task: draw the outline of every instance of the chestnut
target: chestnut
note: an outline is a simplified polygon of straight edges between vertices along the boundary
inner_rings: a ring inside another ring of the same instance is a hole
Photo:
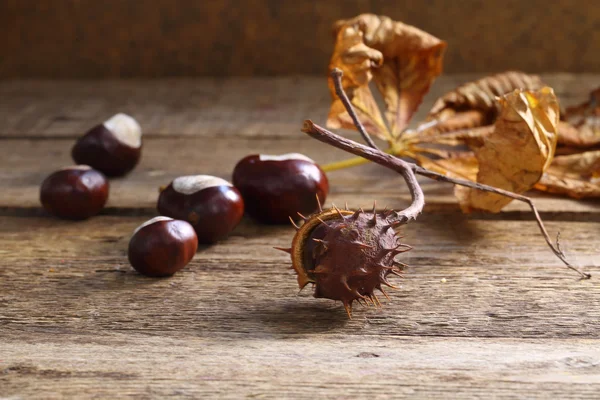
[[[80,165],[63,168],[49,175],[42,183],[40,191],[40,200],[44,208],[53,215],[68,219],[85,219],[97,214],[102,210],[108,198],[109,190],[109,182],[103,174],[86,165]]]
[[[128,259],[133,268],[141,274],[153,277],[160,277],[172,275],[186,266],[192,259],[197,251],[198,243],[196,234],[192,226],[187,221],[176,220],[163,216],[159,216],[145,222],[135,230],[129,243],[128,252]]]
[[[227,236],[240,222],[244,213],[244,202],[238,190],[230,183],[223,179],[207,175],[180,176],[169,184],[159,195],[157,207],[159,213],[166,216],[187,221],[191,223],[197,234],[199,243],[209,244],[213,243]]]
[[[140,158],[142,143],[142,135],[141,128],[135,119],[125,114],[119,113],[101,124],[94,127],[83,136],[79,138],[72,149],[72,158],[76,163],[89,165],[110,177],[123,176],[132,170],[137,164]]]
[[[301,154],[292,153],[279,156],[263,155],[250,155],[242,159],[235,167],[233,174],[233,183],[241,193],[245,203],[246,212],[252,217],[260,222],[274,224],[289,223],[289,218],[298,219],[298,213],[308,215],[319,209],[319,203],[324,204],[329,188],[328,180],[322,169],[311,159]]]

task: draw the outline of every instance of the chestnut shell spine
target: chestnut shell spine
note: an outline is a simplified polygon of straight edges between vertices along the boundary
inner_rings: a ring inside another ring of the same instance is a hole
[[[341,300],[350,318],[354,300],[364,305],[370,302],[375,305],[381,304],[374,292],[376,288],[389,298],[382,286],[393,287],[387,279],[390,274],[401,276],[402,268],[407,265],[395,260],[396,256],[411,249],[409,245],[402,243],[395,229],[403,224],[392,210],[377,212],[374,206],[373,212],[341,210],[334,206],[330,209],[318,212],[305,219],[304,224],[300,227],[295,235],[290,249],[279,249],[291,253],[293,268],[297,271],[299,287],[303,288],[309,283],[314,283],[314,297]]]

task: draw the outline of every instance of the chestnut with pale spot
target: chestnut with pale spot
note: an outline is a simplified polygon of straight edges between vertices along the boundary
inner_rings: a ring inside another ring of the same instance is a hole
[[[281,224],[289,222],[290,217],[296,220],[299,218],[298,213],[308,215],[317,210],[319,201],[323,204],[328,193],[329,187],[328,180],[322,169],[311,159],[299,153],[290,153],[278,156],[266,155],[249,155],[238,162],[233,173],[233,182],[242,194],[246,207],[246,212],[259,222],[271,224]]]
[[[240,222],[244,213],[244,202],[240,193],[233,185],[224,179],[208,175],[179,176],[165,188],[159,195],[157,207],[159,213],[166,216],[187,221],[192,224],[197,234],[200,243],[211,244],[226,237]]]
[[[79,138],[72,149],[72,158],[76,163],[89,165],[110,177],[123,176],[132,170],[138,163],[141,155],[142,141],[142,134],[141,127],[133,117],[120,113],[93,128],[83,136]]]
[[[196,234],[193,228],[188,222],[160,216],[143,223],[135,230],[129,244],[128,253],[129,262],[135,270],[144,275],[154,277],[171,276],[186,266],[192,259],[197,251],[198,241]]]
[[[77,220],[86,219],[101,212],[107,201],[109,193],[109,182],[103,174],[86,165],[77,165],[63,168],[49,175],[43,182],[40,189],[40,202],[49,213],[61,218]]]

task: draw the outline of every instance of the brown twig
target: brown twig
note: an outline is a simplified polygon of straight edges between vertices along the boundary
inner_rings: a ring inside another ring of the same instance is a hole
[[[590,279],[591,275],[583,272],[569,263],[561,248],[557,237],[556,245],[552,242],[532,199],[528,197],[490,186],[467,180],[453,178],[432,171],[383,152],[376,147],[370,148],[335,134],[309,120],[305,120],[302,131],[323,142],[348,152],[362,157],[398,172],[402,175],[408,186],[412,199],[411,205],[398,213],[398,217],[405,222],[415,219],[422,211],[425,203],[422,190],[416,179],[415,173],[438,181],[442,181],[504,196],[509,198],[527,203],[533,212],[541,232],[552,251],[566,266],[580,275],[582,279]],[[348,112],[357,125],[357,129],[362,128],[364,132],[363,136],[368,143],[372,141],[360,122],[350,102],[346,102],[342,100]],[[337,69],[331,72],[334,81],[341,81],[341,71]],[[340,91],[347,100],[340,83]]]
[[[401,174],[406,182],[412,197],[412,202],[410,206],[404,210],[398,212],[398,217],[405,222],[415,219],[422,212],[424,205],[424,195],[414,173],[414,165],[396,157],[383,152],[376,148],[374,149],[335,134],[315,124],[311,120],[306,120],[302,131],[321,141],[348,152],[365,158],[369,160],[391,169]]]
[[[337,68],[333,68],[331,72],[331,76],[333,80],[336,93],[344,105],[349,114],[352,119],[354,124],[358,131],[366,142],[371,148],[378,149],[378,147],[367,132],[358,117],[348,97],[343,88],[342,84],[342,80],[343,72]]]
[[[547,231],[536,207],[532,199],[528,197],[508,191],[468,180],[452,178],[426,169],[414,164],[414,173],[439,181],[447,182],[475,189],[497,194],[523,202],[528,204],[534,214],[538,226],[548,245],[556,256],[569,268],[578,273],[582,279],[587,279],[591,278],[591,274],[585,273],[569,263],[564,253],[560,247],[559,236],[557,236],[556,244],[553,243]]]
[[[591,275],[583,272],[569,263],[564,254],[558,245],[553,244],[536,207],[530,198],[501,189],[466,180],[453,178],[431,171],[412,163],[407,162],[396,157],[365,146],[335,134],[309,120],[305,120],[302,131],[323,142],[348,152],[362,157],[398,172],[403,176],[408,185],[412,198],[412,204],[406,209],[399,212],[398,216],[406,221],[414,219],[421,213],[424,205],[424,196],[420,186],[416,180],[415,174],[423,175],[432,179],[450,183],[505,196],[528,204],[533,212],[541,232],[552,251],[566,266],[579,274],[582,279],[589,279]]]

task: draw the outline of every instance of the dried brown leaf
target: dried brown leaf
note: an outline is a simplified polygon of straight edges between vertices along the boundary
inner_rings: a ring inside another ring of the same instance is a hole
[[[409,147],[412,149],[420,149],[424,146],[435,145],[456,146],[482,143],[486,136],[494,131],[494,125],[487,125],[469,129],[463,129],[440,133],[436,135],[422,135],[422,132],[415,130],[408,131],[404,134],[399,142],[399,146],[404,146]]]
[[[561,123],[559,131],[559,144],[567,146],[585,148],[593,147],[600,144],[600,88],[591,92],[590,97],[588,101],[577,106],[567,108],[563,116],[565,122]]]
[[[540,179],[553,160],[557,139],[557,128],[559,117],[559,108],[557,100],[551,88],[545,87],[538,91],[516,90],[500,98],[499,102],[501,110],[492,133],[487,135],[481,146],[477,147],[470,144],[478,161],[477,182],[517,193],[521,193],[533,187]],[[495,194],[457,186],[455,193],[461,204],[461,208],[466,212],[473,210],[483,210],[498,213],[511,199]]]
[[[549,166],[553,158],[556,145],[559,114],[558,102],[551,88],[546,87],[537,91],[517,90],[498,98],[499,114],[494,125],[433,135],[420,136],[418,132],[412,131],[403,136],[398,145],[408,155],[413,156],[423,167],[457,178],[468,179],[517,193],[521,193],[532,188]],[[496,212],[500,211],[511,199],[491,193],[457,186],[454,191],[465,213],[475,209]]]
[[[363,41],[363,34],[358,26],[348,25],[338,30],[334,51],[330,63],[330,69],[337,67],[343,71],[342,85],[355,108],[358,115],[368,132],[384,139],[390,139],[387,128],[368,84],[373,78],[372,69],[383,64],[383,56],[380,52],[365,45]],[[342,102],[335,93],[335,87],[331,76],[329,82],[329,88],[333,99],[326,126],[337,129],[342,128],[355,129],[354,123],[346,111]]]
[[[499,108],[497,97],[518,89],[536,90],[544,86],[541,80],[538,76],[516,71],[508,71],[503,73],[485,77],[476,81],[469,82],[460,86],[436,100],[427,117],[428,123],[421,125],[422,135],[435,135],[441,132],[447,132],[460,129],[466,129],[493,124],[498,116]]]
[[[536,189],[552,193],[564,194],[577,199],[593,197],[600,197],[600,150],[598,150],[563,156],[557,156],[552,163],[539,182],[535,186]]]
[[[457,153],[450,153],[445,157],[437,159],[432,159],[418,154],[417,159],[418,163],[423,167],[435,172],[441,173],[454,178],[465,179],[475,181],[477,177],[478,164],[478,160],[472,152]]]
[[[493,133],[494,125],[484,127],[441,134],[436,137],[429,137],[419,141],[414,141],[408,134],[402,137],[407,140],[404,143],[407,147],[406,153],[417,161],[419,165],[436,172],[455,178],[465,179],[476,181],[478,168],[478,161],[471,147],[476,148],[481,147],[485,141],[487,136]]]
[[[446,43],[435,37],[414,27],[394,21],[387,17],[370,14],[363,14],[351,19],[338,21],[333,25],[336,36],[336,42],[329,69],[338,68],[344,73],[343,86],[369,132],[391,142],[406,126],[434,80],[442,72],[442,62]],[[331,77],[329,84],[333,100],[327,123],[330,128],[352,128],[351,120],[335,93]],[[368,85],[373,79],[386,104],[386,118],[392,129],[387,129]]]

